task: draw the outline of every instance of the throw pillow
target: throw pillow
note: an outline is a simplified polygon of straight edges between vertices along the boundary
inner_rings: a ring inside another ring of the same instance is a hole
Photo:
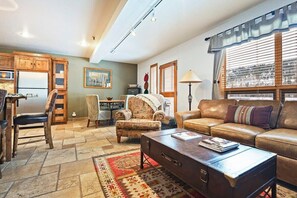
[[[237,106],[233,105],[229,105],[227,113],[224,122],[227,123],[234,123],[245,124],[259,127],[265,129],[269,129],[270,127],[269,125],[271,113],[274,107],[270,106],[241,106],[243,105]]]

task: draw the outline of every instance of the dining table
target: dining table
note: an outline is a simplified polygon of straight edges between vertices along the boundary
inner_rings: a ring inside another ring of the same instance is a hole
[[[13,106],[17,100],[22,99],[27,99],[27,97],[21,94],[7,94],[5,100],[5,118],[7,121],[6,136],[6,157],[5,161],[11,161],[12,155],[12,126],[13,118],[12,120],[13,111],[14,107]]]
[[[102,109],[106,110],[110,110],[111,114],[110,112],[110,124],[114,123],[113,122],[112,113],[114,110],[118,110],[123,108],[125,103],[125,100],[99,100],[100,104],[103,108]]]

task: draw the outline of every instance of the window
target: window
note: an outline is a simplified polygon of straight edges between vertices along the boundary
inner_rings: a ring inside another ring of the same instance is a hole
[[[253,41],[237,46],[232,47],[227,49],[227,56],[226,79],[226,87],[229,88],[250,87],[269,86],[273,86],[275,79],[274,60],[275,56],[274,51],[274,35],[257,40]]]
[[[297,93],[285,93],[284,96],[284,101],[297,101]]]
[[[256,40],[251,41],[240,45],[231,47],[226,50],[226,61],[222,73],[222,82],[223,88],[226,98],[243,99],[272,100],[270,99],[283,100],[297,100],[297,28],[294,28],[286,32],[279,33]]]
[[[245,100],[274,100],[274,94],[273,92],[269,92],[265,93],[266,92],[261,93],[249,92],[251,93],[248,92],[244,93],[227,93],[227,97],[228,99]]]
[[[297,101],[297,90],[283,90],[281,94],[282,95],[281,100],[282,102],[287,101]]]
[[[285,85],[297,84],[297,29],[292,29],[291,31],[285,32],[282,35],[282,84]]]

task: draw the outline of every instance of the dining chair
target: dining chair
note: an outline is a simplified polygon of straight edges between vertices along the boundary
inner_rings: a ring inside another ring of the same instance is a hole
[[[17,150],[17,146],[20,145],[24,144],[33,143],[45,140],[47,144],[49,144],[50,149],[54,148],[53,144],[51,130],[52,114],[56,100],[58,93],[57,89],[54,89],[49,93],[45,107],[45,112],[41,114],[31,114],[29,115],[23,114],[19,116],[15,117],[13,122],[14,124],[14,134],[13,153],[13,157],[15,157]],[[43,123],[44,125],[44,134],[42,135],[28,136],[19,137],[19,125],[23,125],[32,124],[34,123]],[[27,142],[18,143],[18,139],[23,139],[34,138],[43,137],[43,135],[45,139],[40,139]]]
[[[88,112],[88,120],[87,127],[89,127],[90,122],[93,121],[95,122],[96,129],[98,127],[99,123],[99,121],[109,121],[111,118],[111,114],[110,110],[102,110],[100,109],[100,105],[99,96],[95,94],[88,94],[86,97],[87,106]]]
[[[0,120],[0,161],[1,165],[5,160],[6,148],[6,135],[7,121],[3,119],[4,120]],[[5,99],[7,92],[6,90],[0,89],[0,114],[3,111],[5,103]],[[1,167],[0,169],[0,178],[2,178]]]
[[[125,100],[124,106],[123,107],[124,109],[128,109],[128,100],[131,96],[135,96],[133,95],[121,95],[120,98],[120,100]]]

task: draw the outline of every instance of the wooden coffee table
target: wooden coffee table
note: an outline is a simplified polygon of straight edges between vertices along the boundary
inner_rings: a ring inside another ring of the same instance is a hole
[[[236,149],[223,153],[218,153],[198,145],[199,141],[204,138],[209,138],[209,136],[202,135],[202,138],[184,141],[171,137],[171,134],[187,130],[181,129],[170,129],[157,132],[144,133],[141,137],[141,167],[142,169],[147,157],[152,158],[166,169],[191,186],[206,197],[255,197],[267,189],[272,190],[272,197],[276,197],[276,154],[268,152],[247,146],[241,145]]]

